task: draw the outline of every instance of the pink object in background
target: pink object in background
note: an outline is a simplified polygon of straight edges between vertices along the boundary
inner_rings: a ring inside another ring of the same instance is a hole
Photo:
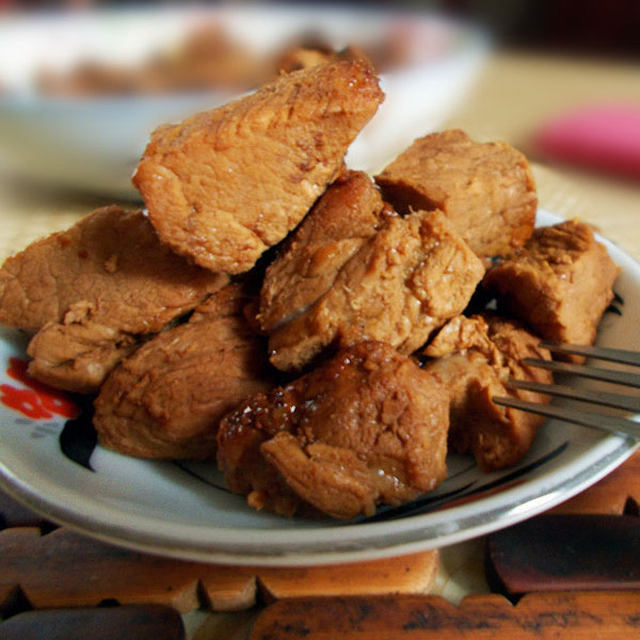
[[[542,125],[533,138],[533,145],[536,152],[548,158],[640,179],[640,105],[607,104],[583,107],[555,118]]]

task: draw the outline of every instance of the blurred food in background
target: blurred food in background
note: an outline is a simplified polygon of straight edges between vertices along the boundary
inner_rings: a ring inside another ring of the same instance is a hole
[[[370,8],[239,4],[190,7],[155,6],[131,8],[112,7],[72,12],[9,12],[0,22],[0,83],[6,90],[0,97],[0,166],[7,172],[52,185],[130,199],[138,197],[129,180],[153,128],[223,104],[279,75],[338,56],[368,56],[378,70],[385,100],[379,111],[350,147],[346,161],[350,168],[375,172],[416,138],[438,128],[472,83],[485,58],[489,43],[485,33],[474,25],[433,13]]]
[[[310,67],[340,56],[364,55],[372,61],[378,72],[393,70],[424,58],[421,51],[416,51],[407,28],[399,22],[375,40],[359,42],[357,33],[345,49],[337,50],[326,36],[312,30],[298,35],[265,57],[234,37],[222,23],[212,22],[190,29],[177,45],[154,54],[139,63],[122,64],[82,59],[68,70],[55,71],[44,66],[36,75],[36,85],[40,93],[57,96],[70,96],[153,94],[218,89],[250,90],[270,81],[279,74]],[[442,40],[437,46],[447,45]],[[437,50],[431,41],[433,52]]]
[[[191,91],[215,88],[249,89],[262,82],[267,72],[267,66],[261,58],[231,36],[222,25],[213,23],[191,30],[175,48],[157,53],[138,64],[114,64],[107,61],[80,60],[69,70],[55,71],[45,67],[38,73],[37,82],[38,89],[44,94],[74,96],[99,95],[129,95],[139,93],[149,94],[179,91]]]

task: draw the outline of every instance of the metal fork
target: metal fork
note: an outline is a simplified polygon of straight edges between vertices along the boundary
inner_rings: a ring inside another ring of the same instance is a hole
[[[618,434],[623,433],[640,440],[640,423],[626,418],[562,406],[548,405],[507,397],[495,397],[494,401],[498,404],[577,424]],[[521,389],[621,409],[635,413],[640,413],[640,397],[597,390],[580,389],[565,385],[541,383],[511,379],[507,385],[512,388]],[[522,363],[529,366],[540,367],[561,373],[565,373],[631,387],[640,388],[640,373],[594,367],[589,365],[567,363],[531,358],[524,358]],[[640,353],[619,349],[573,345],[562,343],[543,342],[539,344],[554,353],[573,354],[640,367]]]

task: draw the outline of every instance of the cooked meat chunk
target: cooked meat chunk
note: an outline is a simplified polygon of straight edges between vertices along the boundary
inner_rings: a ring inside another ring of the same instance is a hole
[[[386,342],[407,355],[425,343],[431,333],[465,308],[484,272],[483,264],[453,230],[440,212],[417,212],[404,218],[389,217],[384,225],[343,267],[335,279],[333,286],[305,312],[271,334],[269,344],[271,363],[283,370],[299,370],[330,345],[344,346],[368,339]]]
[[[113,366],[133,349],[139,335],[157,332],[174,319],[191,310],[209,294],[219,289],[229,278],[192,265],[160,242],[153,228],[141,211],[126,211],[114,205],[94,211],[66,231],[57,233],[34,243],[18,254],[6,260],[0,271],[0,323],[38,332],[27,349],[33,358],[28,372],[43,382],[65,390],[90,393],[96,391]]]
[[[360,343],[344,350],[322,366],[286,385],[247,399],[221,421],[218,437],[218,464],[231,491],[246,495],[251,506],[289,515],[311,508],[338,518],[352,518],[360,513],[371,514],[378,503],[399,504],[436,487],[445,477],[448,400],[446,393],[431,375],[421,370],[414,361],[382,343],[370,341]]]
[[[347,147],[374,113],[384,97],[371,64],[361,60],[337,61],[284,75],[252,94],[216,109],[198,114],[178,125],[160,127],[155,131],[133,178],[148,208],[150,218],[162,238],[178,252],[191,257],[197,263],[214,271],[240,273],[249,270],[264,250],[280,241],[297,225],[326,187],[340,173]]]
[[[440,209],[447,215],[453,227],[480,257],[489,257],[508,253],[523,245],[530,236],[534,227],[537,202],[534,180],[526,158],[519,152],[504,142],[480,143],[473,141],[461,130],[450,130],[428,135],[417,140],[376,177],[384,198],[403,214],[411,210],[425,210]]]
[[[208,295],[226,284],[228,278],[193,265],[161,243],[148,220],[140,211],[126,211],[117,206],[108,206],[94,211],[66,231],[56,233],[33,243],[23,251],[7,259],[0,269],[0,323],[34,332],[49,322],[68,324],[91,321],[132,334],[154,333],[173,319],[192,309]]]
[[[250,330],[243,314],[244,307],[249,301],[239,285],[233,284],[213,295],[196,310],[188,323],[164,331],[146,343],[114,370],[104,384],[95,402],[94,422],[101,444],[122,453],[145,458],[170,459],[205,459],[215,455],[217,426],[220,419],[246,397],[269,388],[270,384],[265,374],[266,352],[264,342]]]
[[[501,305],[532,328],[542,337],[550,340],[585,345],[593,344],[600,319],[613,297],[612,286],[619,273],[619,269],[609,256],[605,247],[595,239],[592,228],[576,220],[570,220],[557,225],[537,229],[524,248],[501,260],[486,273],[483,285],[497,293]],[[570,356],[572,360],[581,361],[574,356]]]
[[[537,393],[505,387],[508,378],[541,382],[552,382],[552,374],[547,370],[525,366],[522,359],[529,357],[550,359],[549,351],[538,346],[539,339],[514,321],[487,315],[470,317],[458,316],[445,325],[423,353],[436,359],[425,364],[425,370],[435,376],[448,389],[450,400],[450,413],[449,448],[461,452],[472,452],[480,468],[487,471],[512,465],[520,461],[529,449],[539,427],[544,421],[543,417],[500,406],[493,402],[493,396],[513,396],[530,401],[547,402],[549,397]]]
[[[109,374],[121,360],[129,356],[138,347],[138,340],[132,335],[107,326],[95,323],[80,323],[64,324],[51,322],[44,325],[31,340],[28,346],[27,353],[33,358],[28,367],[29,374],[38,380],[56,388],[79,393],[96,393]]]
[[[259,321],[263,330],[269,332],[287,322],[304,311],[331,287],[342,266],[381,226],[388,210],[383,203],[379,192],[372,181],[365,173],[352,171],[345,174],[330,186],[288,241],[280,255],[267,268],[261,293]]]

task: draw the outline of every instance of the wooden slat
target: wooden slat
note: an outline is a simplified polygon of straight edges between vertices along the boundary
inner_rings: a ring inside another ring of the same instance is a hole
[[[620,640],[640,637],[640,592],[605,592],[537,593],[527,595],[515,606],[501,596],[493,594],[469,596],[457,607],[436,596],[399,596],[395,598],[360,597],[354,598],[319,598],[281,601],[270,606],[259,615],[252,630],[250,640],[397,640]]]
[[[179,614],[169,607],[154,605],[140,605],[119,607],[61,609],[29,612],[19,614],[0,624],[0,637],[4,640],[68,640],[78,638],[85,638],[93,640],[110,640],[128,638],[139,640],[185,640],[185,629]]]
[[[553,513],[577,513],[622,514],[626,510],[638,513],[638,505],[640,505],[640,450],[638,450],[624,463],[610,474],[588,489],[553,509]]]
[[[404,557],[371,562],[324,567],[283,569],[217,565],[164,558],[118,548],[61,528],[43,536],[37,528],[16,527],[0,532],[0,595],[19,587],[31,607],[38,608],[83,606],[95,606],[105,600],[115,600],[121,604],[152,603],[168,605],[183,613],[205,605],[216,610],[238,610],[253,607],[259,595],[258,583],[265,598],[269,600],[315,594],[426,593],[434,582],[438,564],[438,552],[431,551]]]
[[[486,548],[487,579],[494,590],[513,598],[532,591],[580,589],[640,589],[640,518],[633,516],[619,516],[588,514],[557,514],[540,516],[503,530],[492,533],[487,537]]]
[[[259,580],[267,600],[308,596],[377,595],[407,593],[412,594],[426,594],[432,587],[438,571],[439,561],[437,550],[421,553],[356,564],[334,565],[304,568],[260,570]]]
[[[40,516],[11,498],[0,489],[0,530],[4,528],[21,526],[34,527],[41,527],[45,522],[42,516]]]
[[[151,603],[168,605],[184,613],[200,606],[198,587],[200,578],[207,577],[213,582],[217,570],[215,566],[192,562],[183,562],[135,552],[108,545],[62,528],[42,537],[37,529],[13,528],[0,532],[0,586],[19,586],[30,604],[35,608],[94,606],[105,600],[115,599],[122,604],[142,604]],[[239,574],[233,578],[232,588],[240,592],[246,591],[246,582],[253,580],[251,576]],[[228,584],[232,578],[225,576]]]

